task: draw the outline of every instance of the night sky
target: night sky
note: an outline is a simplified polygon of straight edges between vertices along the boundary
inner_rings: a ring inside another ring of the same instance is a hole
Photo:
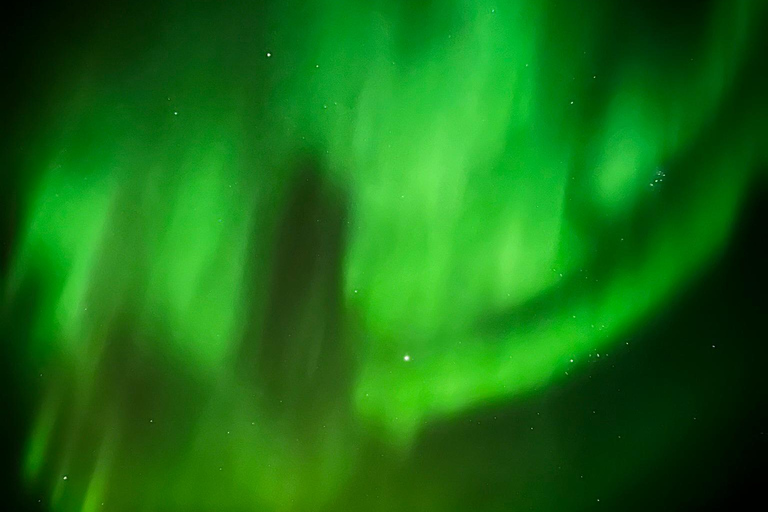
[[[768,386],[766,382],[766,174],[768,164],[768,1],[554,0],[285,0],[278,2],[73,2],[27,7],[4,21],[0,207],[0,309],[3,495],[9,511],[169,511],[173,512],[610,511],[759,509],[768,483]]]

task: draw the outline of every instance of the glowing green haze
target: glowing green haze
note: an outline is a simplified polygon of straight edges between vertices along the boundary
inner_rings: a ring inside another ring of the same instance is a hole
[[[766,162],[767,105],[747,76],[759,64],[751,43],[766,20],[765,1],[712,2],[689,27],[668,27],[651,18],[621,23],[623,6],[603,2],[509,1],[316,1],[257,6],[246,4],[153,8],[147,22],[103,27],[67,53],[67,64],[52,71],[47,119],[27,156],[24,213],[5,292],[6,311],[15,311],[24,296],[35,296],[25,364],[40,370],[46,392],[27,442],[24,480],[49,491],[52,510],[146,510],[314,510],[332,506],[372,444],[404,455],[425,426],[476,407],[528,395],[578,373],[593,354],[613,351],[621,335],[653,313],[719,254],[759,166]]]

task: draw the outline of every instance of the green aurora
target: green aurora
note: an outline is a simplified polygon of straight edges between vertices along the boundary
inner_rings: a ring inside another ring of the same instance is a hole
[[[462,420],[467,412],[526,400],[587,373],[590,364],[624,349],[626,334],[652,317],[715,262],[726,245],[748,194],[768,162],[766,79],[759,38],[768,21],[766,1],[706,1],[680,25],[653,2],[559,1],[291,1],[259,3],[168,4],[106,10],[103,19],[40,65],[48,81],[40,94],[40,120],[24,150],[16,182],[22,208],[8,272],[3,277],[4,317],[40,390],[24,451],[22,479],[53,511],[367,510],[455,510],[436,476],[417,490],[387,473],[403,465],[436,425]],[[663,433],[658,443],[631,451],[637,467],[605,478],[605,501],[667,448]],[[563,510],[540,488],[489,510]]]

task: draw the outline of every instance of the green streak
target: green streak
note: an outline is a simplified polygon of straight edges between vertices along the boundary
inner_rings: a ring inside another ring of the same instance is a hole
[[[268,9],[228,4],[215,9],[169,8],[160,27],[125,51],[124,34],[98,34],[49,88],[56,107],[35,145],[25,208],[6,293],[9,309],[33,289],[36,299],[25,365],[50,369],[23,470],[28,483],[49,489],[54,509],[96,511],[104,501],[126,510],[299,510],[330,505],[353,473],[363,448],[373,444],[404,453],[429,422],[534,393],[581,371],[590,353],[613,350],[619,337],[659,310],[723,249],[759,163],[765,165],[766,105],[745,83],[745,70],[756,67],[750,45],[766,16],[764,1],[720,2],[668,57],[652,52],[643,24],[612,47],[611,19],[620,14],[606,2],[592,2],[588,13],[562,2],[451,1],[429,9],[391,0],[364,7],[360,2],[283,2]],[[305,158],[321,184],[316,247],[324,254],[333,201],[344,204],[341,262],[319,256],[301,292],[270,310],[281,284],[275,248],[295,231],[281,227]],[[341,303],[336,318],[325,314],[330,296]],[[275,360],[255,364],[276,343]],[[279,337],[264,336],[276,315]],[[292,407],[269,395],[272,384]]]

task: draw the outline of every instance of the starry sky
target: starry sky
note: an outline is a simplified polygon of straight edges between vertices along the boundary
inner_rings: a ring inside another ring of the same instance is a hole
[[[77,2],[27,10],[7,23],[2,138],[0,296],[3,396],[8,416],[2,452],[11,509],[48,511],[462,511],[703,510],[754,498],[768,449],[768,389],[764,382],[764,234],[768,138],[767,1],[555,0],[285,0],[253,2]]]

